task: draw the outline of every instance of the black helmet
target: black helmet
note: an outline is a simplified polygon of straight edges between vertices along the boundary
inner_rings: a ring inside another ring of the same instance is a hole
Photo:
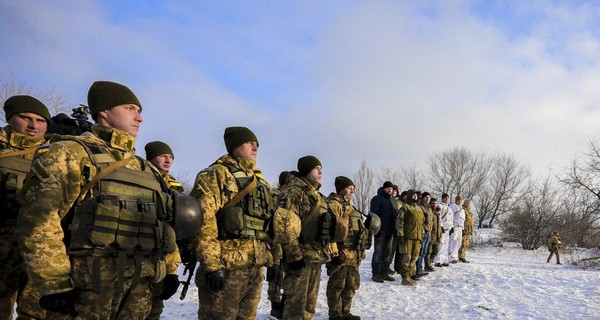
[[[173,207],[174,219],[173,226],[175,230],[177,240],[181,240],[195,235],[202,225],[203,219],[203,214],[202,209],[196,199],[186,194],[180,193],[175,193],[173,196]]]

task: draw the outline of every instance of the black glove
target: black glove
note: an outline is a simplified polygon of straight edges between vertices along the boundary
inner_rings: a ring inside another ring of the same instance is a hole
[[[272,267],[268,267],[267,269],[267,273],[266,278],[267,282],[272,282],[276,281],[279,275],[280,271],[280,265],[273,265]]]
[[[451,236],[454,232],[454,228],[451,228],[449,233]]]
[[[299,270],[305,267],[307,265],[302,257],[301,259],[293,262],[288,263],[288,268],[292,270]]]
[[[178,288],[180,284],[180,282],[177,274],[167,274],[164,279],[162,292],[160,296],[161,299],[166,300],[168,299],[176,293]]]
[[[345,260],[345,258],[339,255],[337,256],[332,257],[331,262],[332,265],[341,265]]]
[[[48,311],[60,313],[76,317],[78,314],[75,308],[74,303],[75,295],[74,290],[69,290],[69,291],[53,294],[42,296],[39,301],[40,306]]]
[[[216,292],[223,290],[225,285],[224,273],[224,269],[219,269],[205,274],[205,287],[211,291]]]

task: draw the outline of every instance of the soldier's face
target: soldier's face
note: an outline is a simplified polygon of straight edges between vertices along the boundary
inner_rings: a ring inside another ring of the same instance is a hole
[[[348,200],[352,199],[353,195],[354,195],[355,187],[353,186],[349,186],[344,189],[340,191],[340,195],[347,198]]]
[[[156,156],[155,158],[151,160],[151,163],[159,169],[163,171],[169,172],[169,171],[172,166],[174,162],[173,156],[169,154],[164,154],[162,155]]]
[[[322,181],[322,166],[317,166],[308,173],[306,177],[311,181],[315,182],[320,184]]]
[[[138,133],[140,127],[143,120],[140,107],[133,104],[125,104],[123,105],[119,105],[107,110],[102,111],[99,113],[98,122],[103,125],[122,130],[130,134],[135,137]]]
[[[12,129],[19,133],[38,139],[42,139],[46,133],[48,124],[45,118],[37,114],[33,113],[17,113],[8,118],[8,123]]]
[[[249,141],[251,142],[247,142],[236,148],[232,151],[232,155],[238,158],[245,158],[250,159],[255,161],[257,160],[258,150],[258,146],[257,142],[253,141]]]
[[[424,197],[423,198],[423,202],[427,204],[430,202],[431,198],[431,197],[432,196],[428,195]]]

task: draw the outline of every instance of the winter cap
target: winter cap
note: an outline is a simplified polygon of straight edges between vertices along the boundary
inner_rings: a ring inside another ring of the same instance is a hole
[[[16,95],[7,99],[4,104],[5,120],[7,121],[13,115],[17,113],[34,113],[41,116],[49,122],[51,117],[47,108],[42,102],[35,98],[31,96],[27,95]]]
[[[399,192],[399,186],[398,185],[394,185],[392,186],[393,190],[394,190],[398,192]]]
[[[289,177],[290,173],[289,171],[282,171],[279,176],[278,182],[280,187],[286,184],[287,182],[287,178]]]
[[[392,182],[388,181],[385,181],[383,185],[383,188],[393,187],[394,186]]]
[[[171,148],[165,143],[161,141],[153,141],[145,145],[146,158],[149,162],[150,161],[156,157],[164,154],[168,154],[174,157],[174,154]]]
[[[127,104],[133,104],[139,106],[141,113],[142,106],[135,94],[127,87],[118,83],[107,81],[95,81],[89,89],[87,99],[89,108],[93,119],[95,120],[98,113],[102,111],[108,110],[116,106]]]
[[[421,196],[423,197],[430,196],[432,195],[428,192],[423,192]]]
[[[340,194],[339,193],[340,191],[350,186],[355,186],[355,185],[352,180],[344,176],[339,176],[335,178],[334,186],[335,184],[336,193]]]
[[[314,156],[310,155],[309,155],[302,157],[298,160],[297,167],[300,176],[305,176],[312,170],[318,166],[322,166],[322,165],[319,159]]]
[[[226,146],[227,152],[231,154],[233,150],[247,142],[254,141],[258,144],[258,140],[255,134],[249,129],[245,127],[237,126],[235,127],[226,127],[224,134],[224,141]]]

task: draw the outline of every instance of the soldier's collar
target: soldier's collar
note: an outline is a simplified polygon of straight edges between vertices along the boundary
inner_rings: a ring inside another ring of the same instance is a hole
[[[311,180],[305,177],[302,177],[302,180],[307,184],[313,188],[318,191],[320,189],[321,185],[320,183],[311,181]]]
[[[6,142],[12,147],[21,149],[25,149],[37,146],[44,142],[44,138],[40,139],[28,136],[24,134],[19,133],[13,130],[10,126],[5,126],[7,127],[2,128],[6,135]]]
[[[92,132],[99,138],[105,142],[109,146],[113,148],[128,152],[134,152],[135,141],[135,137],[124,131],[119,129],[103,126],[99,124],[94,124],[92,127]]]

